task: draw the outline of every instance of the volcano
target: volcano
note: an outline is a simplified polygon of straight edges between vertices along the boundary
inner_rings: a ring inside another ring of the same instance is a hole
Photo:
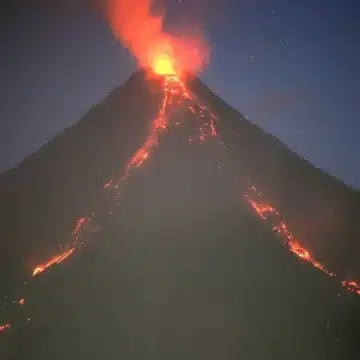
[[[360,268],[356,257],[359,235],[360,195],[292,152],[277,139],[265,133],[218,97],[196,77],[189,77],[185,86],[175,75],[150,77],[143,70],[136,73],[122,86],[115,90],[100,104],[92,108],[85,117],[0,178],[2,246],[1,270],[4,317],[0,339],[4,358],[15,359],[114,358],[149,359],[339,359],[353,355],[357,345],[355,330],[360,323],[357,281],[360,277]]]

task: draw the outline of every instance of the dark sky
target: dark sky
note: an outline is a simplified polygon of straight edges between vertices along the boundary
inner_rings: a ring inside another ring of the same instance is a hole
[[[209,69],[200,76],[229,103],[267,131],[277,136],[292,149],[313,163],[353,186],[360,187],[360,1],[354,0],[166,0],[168,14],[167,27],[174,27],[201,22],[211,47],[212,54]],[[137,63],[113,38],[106,21],[95,11],[85,7],[86,0],[12,0],[1,10],[0,67],[1,110],[0,131],[0,172],[11,167],[84,115],[90,107],[101,101],[108,93],[127,79],[135,69]]]

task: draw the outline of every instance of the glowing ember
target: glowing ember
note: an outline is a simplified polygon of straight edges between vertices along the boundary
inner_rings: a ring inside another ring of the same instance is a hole
[[[8,324],[4,324],[6,325],[0,325],[0,332],[10,328],[11,326]]]
[[[86,220],[85,218],[80,218],[77,222],[76,226],[73,232],[73,235],[77,235],[83,225],[85,224]]]
[[[348,281],[344,280],[343,282],[342,280],[342,284],[346,289],[347,287],[348,291],[355,293],[358,295],[360,295],[360,285],[358,284],[354,281]]]
[[[19,300],[18,303],[20,305],[24,305],[25,303],[25,299],[23,298]]]

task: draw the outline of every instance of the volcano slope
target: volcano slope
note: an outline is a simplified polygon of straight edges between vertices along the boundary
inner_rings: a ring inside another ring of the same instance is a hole
[[[249,161],[253,156],[250,139],[258,134],[258,146],[276,141],[261,133],[247,134],[254,127],[238,115],[239,131],[232,111],[195,79],[189,86],[216,114],[217,136],[211,126],[213,118],[208,110],[182,98],[178,105],[175,87],[168,100],[165,130],[159,135],[158,145],[150,151],[146,147],[137,152],[138,145],[144,142],[162,101],[162,80],[147,80],[144,72],[139,72],[82,120],[1,179],[2,202],[6,215],[2,225],[8,240],[2,265],[9,272],[3,287],[11,290],[11,285],[24,271],[20,264],[33,268],[69,238],[73,224],[84,214],[102,214],[92,227],[96,232],[84,229],[84,246],[60,266],[54,266],[35,278],[26,294],[26,305],[11,319],[15,325],[1,335],[4,358],[13,359],[115,358],[136,359],[240,359],[338,359],[353,355],[357,345],[354,330],[360,323],[354,314],[359,313],[358,298],[341,287],[338,281],[291,254],[268,224],[260,220],[244,196],[250,181],[262,184],[266,163]],[[108,179],[121,178],[124,169],[133,169],[119,191]],[[239,142],[229,129],[249,136]],[[110,212],[106,209],[115,198],[117,206]]]
[[[233,161],[256,187],[261,190],[263,201],[273,205],[284,216],[292,231],[305,247],[311,251],[315,258],[325,263],[331,269],[345,278],[353,278],[360,279],[360,262],[357,255],[360,248],[360,192],[347,186],[294,153],[275,137],[265,133],[220,99],[203,84],[195,79],[191,86],[192,90],[206,103],[212,104],[212,109],[222,117],[219,126],[221,135],[233,157]]]

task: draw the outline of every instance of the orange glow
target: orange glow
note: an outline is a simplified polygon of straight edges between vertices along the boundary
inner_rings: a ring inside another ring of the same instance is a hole
[[[172,59],[170,58],[165,54],[157,54],[154,59],[152,67],[157,74],[160,75],[172,75],[176,74],[176,73]]]
[[[254,200],[262,194],[253,185],[244,196],[260,218],[265,221],[271,222],[273,231],[283,238],[285,243],[290,251],[296,255],[300,259],[310,263],[316,268],[327,274],[327,275],[335,277],[336,274],[326,269],[324,265],[315,260],[309,250],[304,247],[300,243],[289,230],[287,224],[282,220],[281,220],[279,212],[271,205],[262,203],[258,200]],[[360,285],[355,281],[345,280],[341,282],[342,286],[350,292],[360,295]],[[270,221],[270,215],[272,216]]]
[[[148,58],[148,63],[155,73],[159,75],[176,75],[177,71],[176,70],[176,62],[175,57],[174,50],[172,46],[168,41],[164,40],[161,44],[157,44],[149,51]]]
[[[70,250],[65,251],[65,252],[50,259],[47,263],[40,265],[37,266],[33,271],[33,276],[35,276],[41,273],[45,270],[51,266],[55,264],[58,264],[62,262],[70,256],[75,250],[75,248],[71,248]]]
[[[181,74],[185,71],[197,72],[202,70],[206,67],[209,56],[209,50],[207,45],[200,33],[189,37],[176,37],[164,32],[163,27],[165,12],[155,15],[152,12],[152,0],[107,0],[107,16],[111,27],[115,37],[119,39],[123,46],[127,47],[136,58],[141,67],[150,68],[158,75]]]
[[[216,116],[205,106],[201,104],[191,96],[184,83],[180,79],[177,74],[165,74],[164,80],[164,86],[163,90],[164,94],[163,100],[158,114],[152,123],[149,135],[145,142],[134,154],[126,166],[126,172],[124,176],[124,180],[128,176],[130,171],[134,168],[140,167],[150,156],[152,150],[157,147],[159,140],[159,136],[161,132],[166,131],[169,125],[167,111],[169,107],[176,103],[181,105],[190,102],[187,106],[190,111],[194,114],[196,119],[206,124],[205,115],[206,112],[210,126],[209,134],[202,126],[198,128],[200,133],[198,138],[200,142],[204,142],[207,135],[213,136],[217,135],[215,124]],[[172,101],[174,97],[180,100],[177,102]],[[174,123],[178,125],[179,121]]]
[[[0,332],[10,328],[11,326],[8,324],[4,324],[6,325],[0,325]]]
[[[104,185],[104,189],[108,189],[112,187],[113,185],[113,181],[111,180]]]
[[[348,281],[344,280],[343,282],[342,280],[342,284],[346,289],[347,287],[348,291],[355,293],[358,295],[360,295],[360,285],[354,281]]]
[[[166,116],[165,112],[169,101],[169,91],[167,85],[165,84],[164,92],[164,96],[160,110],[158,116],[154,119],[150,133],[148,137],[143,146],[138,149],[133,156],[127,165],[125,177],[127,176],[133,167],[140,167],[149,156],[149,151],[156,147],[158,143],[159,131],[165,130],[167,126]]]
[[[25,299],[23,298],[19,300],[18,303],[18,304],[23,305],[25,304]]]
[[[82,218],[80,218],[77,222],[76,226],[73,232],[73,235],[77,235],[79,232],[82,226],[85,224],[86,220],[84,217]]]

